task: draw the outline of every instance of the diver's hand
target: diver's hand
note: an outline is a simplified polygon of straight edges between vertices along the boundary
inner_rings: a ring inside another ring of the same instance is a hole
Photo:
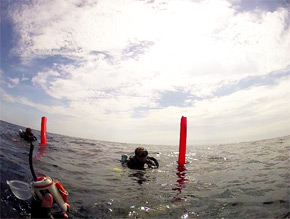
[[[51,211],[53,203],[53,198],[51,194],[50,193],[46,193],[42,201],[33,201],[31,208],[31,218],[53,218]]]

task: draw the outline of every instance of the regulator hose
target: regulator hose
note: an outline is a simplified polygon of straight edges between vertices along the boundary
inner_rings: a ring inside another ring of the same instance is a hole
[[[29,156],[29,164],[30,168],[34,181],[37,179],[33,166],[32,159],[33,152],[34,146],[31,142]]]

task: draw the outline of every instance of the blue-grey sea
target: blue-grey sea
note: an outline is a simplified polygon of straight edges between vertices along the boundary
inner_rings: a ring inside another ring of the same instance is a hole
[[[41,147],[39,141],[35,143],[33,164],[37,175],[45,175],[58,179],[69,193],[68,202],[71,206],[71,210],[68,214],[72,218],[290,218],[289,200],[290,192],[289,170],[290,136],[264,140],[231,144],[199,145],[187,145],[187,162],[184,168],[179,168],[177,164],[178,156],[178,138],[176,145],[141,145],[148,149],[150,155],[158,159],[161,168],[143,171],[133,170],[123,167],[119,161],[122,154],[132,154],[135,148],[140,145],[83,139],[47,133],[47,147]],[[18,130],[27,128],[5,122],[0,120],[1,192],[1,218],[30,218],[30,212],[31,200],[25,201],[17,199],[12,193],[5,180],[20,180],[30,183],[32,179],[28,163],[29,145],[18,136]],[[40,130],[32,130],[36,137],[40,140]]]

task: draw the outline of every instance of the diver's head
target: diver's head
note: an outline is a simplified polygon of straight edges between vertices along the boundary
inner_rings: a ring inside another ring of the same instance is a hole
[[[32,133],[32,132],[31,128],[26,128],[26,133]]]
[[[148,154],[148,152],[145,148],[141,147],[139,147],[135,149],[135,156],[136,156],[138,160],[144,163],[146,162]]]

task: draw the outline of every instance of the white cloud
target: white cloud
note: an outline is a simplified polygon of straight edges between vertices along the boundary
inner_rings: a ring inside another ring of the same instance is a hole
[[[204,100],[196,100],[192,107],[170,107],[159,109],[150,110],[146,112],[144,117],[136,118],[132,118],[129,113],[131,104],[130,99],[125,98],[110,107],[106,104],[111,104],[105,100],[93,102],[83,101],[73,101],[66,107],[38,104],[33,103],[22,97],[16,97],[17,101],[26,105],[37,108],[42,111],[51,114],[55,113],[63,116],[58,117],[57,121],[52,118],[51,123],[56,124],[61,123],[61,126],[56,125],[50,127],[50,131],[62,134],[73,135],[102,140],[158,144],[178,144],[179,122],[180,116],[183,115],[188,118],[188,142],[205,143],[223,143],[246,139],[254,140],[257,139],[257,135],[262,138],[275,137],[279,135],[285,135],[289,134],[289,116],[290,106],[288,102],[290,96],[289,89],[290,81],[286,78],[276,84],[270,85],[256,86],[235,92],[230,95],[221,97],[215,97]],[[104,109],[110,109],[113,113],[104,113]],[[12,97],[7,95],[3,95],[6,99],[9,98],[16,100]],[[118,106],[121,101],[125,101],[126,104]],[[121,108],[126,106],[129,108]]]
[[[197,135],[193,133],[190,138],[199,138],[199,134],[203,134],[199,130],[199,128],[207,134],[209,139],[214,139],[219,142],[224,141],[230,142],[237,141],[233,138],[238,138],[240,141],[247,138],[254,140],[254,134],[257,140],[257,133],[259,136],[276,137],[277,135],[273,136],[273,133],[277,134],[278,129],[281,135],[289,135],[290,133],[289,126],[290,118],[289,118],[290,106],[288,102],[290,95],[289,88],[290,82],[288,78],[285,78],[277,84],[264,86],[257,86],[238,91],[230,95],[196,102],[193,108],[187,112],[188,117],[191,117],[192,121],[192,125],[190,129],[197,131]],[[274,123],[279,124],[281,126],[274,125]],[[273,126],[268,125],[273,124]]]
[[[5,84],[4,77],[4,73],[2,69],[0,67],[0,83],[2,88],[2,84]]]
[[[42,1],[37,4],[22,7],[20,11],[14,10],[14,20],[19,27],[21,38],[16,52],[26,59],[37,56],[61,55],[73,58],[78,58],[81,64],[75,67],[69,65],[62,68],[70,68],[70,76],[64,79],[55,75],[49,91],[50,96],[73,98],[78,96],[72,90],[89,90],[93,87],[114,89],[123,85],[129,86],[135,82],[140,83],[139,89],[143,91],[168,90],[178,86],[191,87],[192,91],[201,95],[209,95],[221,81],[235,81],[251,75],[262,75],[283,68],[289,64],[288,53],[290,45],[290,29],[284,30],[286,20],[289,12],[284,8],[274,12],[256,12],[238,13],[225,1],[205,1],[198,3],[187,1],[170,1],[163,4],[158,3],[148,4],[140,1],[101,1],[95,4],[79,7],[79,1],[58,3],[60,1]],[[136,59],[124,59],[124,52],[132,42],[137,45],[145,40],[153,43]],[[110,58],[100,54],[92,56],[92,52],[106,52]],[[43,15],[35,19],[34,13]],[[201,88],[198,84],[205,84]]]
[[[47,84],[47,81],[50,81],[52,77],[56,77],[61,75],[57,72],[52,70],[49,70],[45,72],[38,72],[37,75],[32,78],[32,80],[33,84],[37,84],[44,90],[50,89],[49,88]]]
[[[37,109],[43,112],[54,114],[58,114],[65,115],[69,116],[70,114],[67,110],[66,108],[59,106],[54,106],[50,105],[50,106],[42,104],[38,104],[33,102],[22,96],[16,96],[10,95],[7,93],[2,89],[0,91],[3,100],[14,103],[18,103],[26,105]]]
[[[1,99],[3,99],[9,102],[13,102],[12,103],[16,102],[15,98],[12,96],[8,94],[3,90],[5,89],[0,88],[0,92],[1,96],[0,94]]]
[[[156,1],[149,3],[145,1],[122,0],[81,2],[76,0],[71,1],[43,0],[20,6],[16,3],[11,13],[16,30],[20,36],[13,50],[14,54],[20,56],[25,64],[31,64],[34,59],[58,56],[74,60],[74,62],[56,63],[51,69],[43,68],[32,79],[33,84],[40,87],[50,96],[56,99],[67,101],[67,107],[59,106],[45,106],[20,98],[20,102],[46,112],[72,116],[69,121],[63,120],[63,124],[72,124],[81,121],[89,127],[97,126],[105,132],[108,122],[114,124],[114,128],[110,128],[117,139],[130,142],[143,136],[147,139],[154,135],[153,140],[168,138],[169,130],[176,129],[176,119],[182,114],[187,115],[192,122],[202,130],[206,127],[210,136],[214,139],[229,138],[229,134],[223,134],[216,128],[226,126],[230,133],[241,124],[240,136],[250,134],[241,128],[254,121],[258,127],[264,121],[286,118],[285,98],[289,98],[289,93],[286,92],[289,82],[279,82],[277,85],[254,87],[239,91],[227,96],[214,97],[214,93],[224,85],[233,84],[248,76],[261,76],[290,67],[289,53],[290,49],[290,30],[287,26],[289,10],[281,8],[273,12],[257,11],[239,12],[232,6],[230,1],[201,1],[197,2],[184,0]],[[180,88],[201,100],[186,100],[194,105],[188,108],[176,107],[160,108],[159,100],[161,91],[174,91]],[[136,108],[149,108],[142,118],[133,118]],[[120,130],[130,131],[135,134],[127,136]],[[86,133],[86,137],[94,137],[93,133]],[[20,83],[11,79],[12,84]],[[82,132],[76,128],[74,133]],[[98,139],[103,139],[101,133]],[[192,129],[196,130],[193,124]]]
[[[7,83],[7,87],[12,88],[19,84],[19,80],[20,82],[19,78],[8,78],[9,82]]]

